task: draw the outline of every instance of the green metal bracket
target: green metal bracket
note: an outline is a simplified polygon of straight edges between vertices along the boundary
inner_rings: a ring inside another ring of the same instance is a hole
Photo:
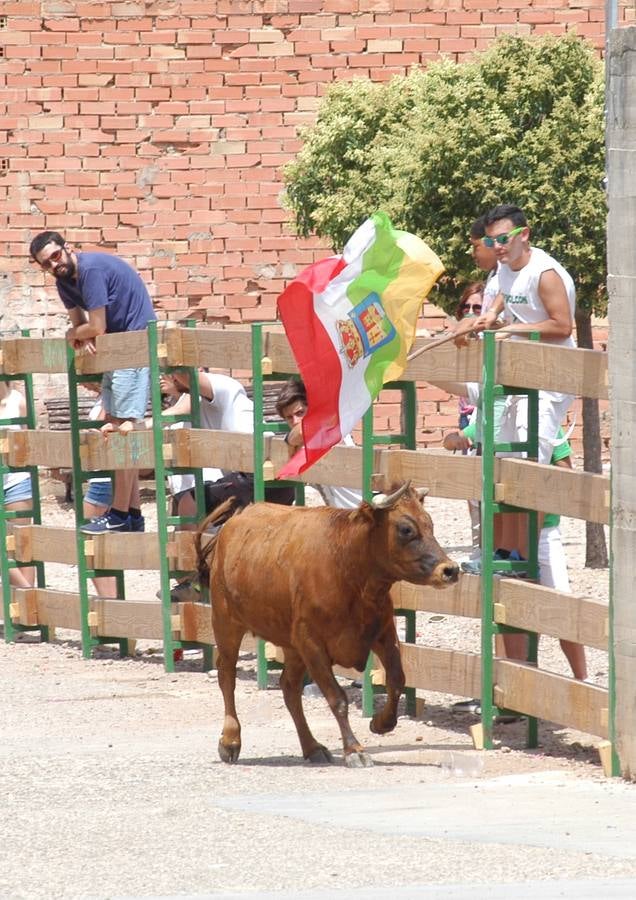
[[[190,469],[165,464],[163,444],[163,432],[166,424],[177,421],[188,421],[194,429],[200,426],[200,398],[198,388],[198,370],[194,367],[172,367],[162,366],[159,350],[157,322],[148,323],[148,341],[150,372],[152,423],[156,491],[157,529],[160,565],[159,569],[165,670],[172,673],[175,669],[175,651],[190,647],[203,649],[203,670],[210,670],[213,665],[213,649],[210,645],[181,641],[173,635],[170,580],[173,576],[185,574],[170,567],[168,527],[196,524],[205,517],[205,506],[203,478],[201,468]],[[183,368],[190,374],[190,416],[164,415],[162,410],[160,380],[162,374],[175,368]],[[168,495],[166,487],[166,475],[190,473],[194,476],[196,517],[168,515]],[[210,602],[207,586],[201,585],[201,596],[203,601]],[[196,322],[190,319],[185,327],[196,328]]]
[[[94,647],[108,643],[118,643],[121,655],[129,655],[129,639],[112,636],[94,636],[90,624],[90,599],[88,591],[89,579],[106,573],[91,567],[87,564],[86,541],[91,539],[91,535],[86,535],[80,531],[80,525],[85,522],[83,511],[83,483],[95,475],[108,475],[113,476],[111,472],[83,471],[80,448],[82,431],[96,426],[94,421],[80,419],[77,387],[81,382],[101,380],[101,376],[82,375],[77,373],[75,363],[75,352],[71,346],[67,344],[67,376],[69,396],[71,444],[72,454],[74,508],[76,523],[76,540],[80,605],[80,619],[82,650],[84,658],[90,658]],[[125,599],[123,577],[117,581],[119,599]]]
[[[495,481],[494,477],[495,457],[496,452],[526,452],[529,458],[538,459],[538,391],[509,388],[495,383],[496,363],[496,347],[495,332],[485,332],[482,384],[482,549],[481,589],[482,593],[481,663],[481,698],[483,745],[486,750],[493,747],[492,729],[495,716],[503,712],[493,703],[494,635],[498,633],[511,633],[509,629],[498,627],[494,621],[494,575],[508,572],[525,571],[530,579],[538,580],[538,517],[536,511],[519,509],[495,501]],[[498,512],[515,512],[522,511],[528,514],[528,561],[494,561],[494,515]],[[495,437],[495,400],[508,394],[523,394],[528,396],[528,436],[526,442],[498,443]],[[514,631],[528,635],[528,662],[537,664],[538,635],[534,633]],[[537,719],[529,716],[527,742],[529,748],[537,745]],[[533,334],[530,338],[538,341],[539,335]]]
[[[8,524],[11,520],[21,518],[31,518],[35,524],[41,524],[41,507],[38,466],[10,467],[0,458],[0,574],[2,578],[2,600],[5,642],[12,642],[18,633],[39,631],[42,642],[49,639],[49,627],[39,625],[33,626],[23,625],[12,620],[10,607],[11,599],[10,570],[19,568],[34,567],[36,572],[36,583],[38,587],[45,587],[45,573],[43,561],[19,562],[9,556],[7,545],[8,531]],[[32,499],[31,510],[7,511],[5,507],[4,492],[4,475],[15,471],[25,471],[30,474]],[[33,384],[33,377],[29,372],[20,374],[0,375],[0,382],[21,381],[24,386],[26,409],[25,416],[0,421],[0,428],[7,425],[21,425],[33,430],[37,428]],[[29,337],[29,330],[21,330],[21,337]]]
[[[407,449],[416,449],[416,421],[417,409],[416,386],[414,382],[401,380],[387,383],[383,386],[383,390],[400,390],[402,395],[401,412],[401,430],[398,434],[384,435],[375,435],[374,430],[373,417],[374,409],[373,404],[364,416],[362,422],[362,440],[363,498],[369,502],[373,497],[372,481],[374,473],[375,447],[379,445],[398,444]],[[385,689],[381,686],[373,686],[371,677],[372,659],[370,655],[366,665],[362,681],[362,711],[364,717],[371,717],[374,712],[374,696]],[[416,611],[396,609],[394,615],[403,617],[405,621],[405,643],[416,643]],[[405,693],[407,714],[413,717],[416,713],[416,688],[406,688]]]
[[[266,460],[266,440],[269,440],[268,433],[284,433],[289,430],[286,424],[265,422],[263,382],[288,378],[289,373],[274,372],[264,361],[267,357],[264,341],[263,328],[266,323],[253,323],[251,328],[252,338],[252,359],[253,409],[253,444],[254,496],[255,503],[265,501],[265,489],[266,475],[265,468]],[[269,670],[281,670],[282,665],[276,661],[268,660],[265,653],[265,643],[260,637],[257,641],[257,684],[259,689],[263,690],[267,688]],[[300,506],[305,505],[305,484],[301,481],[288,481],[282,480],[275,483],[281,486],[293,486],[295,490],[295,505]],[[273,472],[268,472],[268,476],[273,476]]]

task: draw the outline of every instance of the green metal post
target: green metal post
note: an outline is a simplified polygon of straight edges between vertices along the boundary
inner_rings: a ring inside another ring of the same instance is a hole
[[[13,519],[30,517],[35,524],[41,524],[41,507],[39,487],[39,474],[37,466],[28,466],[23,469],[29,473],[31,481],[32,501],[30,510],[6,512],[4,500],[4,474],[16,470],[0,461],[0,573],[2,577],[2,601],[4,620],[4,637],[7,642],[14,640],[16,633],[39,630],[43,641],[48,640],[48,626],[24,626],[13,622],[10,612],[11,598],[10,570],[34,565],[36,571],[38,587],[45,587],[44,565],[40,560],[22,564],[13,559],[9,559],[7,546],[8,522]],[[22,425],[34,431],[37,426],[33,387],[33,379],[30,373],[22,374],[0,375],[0,381],[5,382],[18,380],[23,382],[25,391],[26,415],[8,420],[0,420],[0,428],[4,425]],[[29,330],[22,330],[21,337],[29,337]]]
[[[27,413],[27,427],[31,430],[37,430],[37,419],[35,409],[35,399],[32,374],[28,373],[23,376]],[[31,475],[32,505],[32,518],[34,523],[40,525],[42,520],[41,511],[41,501],[39,477],[39,466],[31,466],[27,468]],[[45,569],[43,561],[34,561],[36,572],[36,583],[39,588],[46,587]],[[41,640],[45,642],[49,640],[49,626],[40,626]],[[30,337],[29,330],[23,330],[22,337]]]
[[[529,459],[538,460],[539,452],[539,392],[535,390],[528,390],[528,431],[527,436],[528,448],[527,453]],[[528,510],[528,577],[534,581],[539,582],[538,544],[539,536],[537,511]],[[539,638],[537,633],[528,632],[528,644],[527,661],[536,666],[538,662],[538,650]],[[538,721],[535,717],[529,716],[527,722],[527,747],[536,748],[538,744]],[[541,336],[537,333],[533,333],[530,339],[537,342]]]
[[[394,381],[383,385],[386,390],[400,390],[402,394],[401,413],[401,432],[397,434],[379,435],[374,434],[373,417],[373,405],[365,414],[362,420],[363,449],[362,456],[362,482],[364,499],[370,502],[373,496],[372,485],[372,477],[374,473],[374,450],[376,445],[401,444],[407,449],[416,449],[416,420],[417,408],[415,383],[410,381]],[[371,680],[372,658],[370,655],[366,665],[362,681],[362,710],[365,717],[372,717],[374,710],[374,696],[376,692]],[[396,609],[394,614],[405,618],[405,643],[416,643],[416,612],[412,610]],[[406,712],[413,717],[416,713],[416,688],[405,688]]]
[[[210,645],[181,641],[173,636],[170,582],[171,576],[185,574],[179,570],[171,570],[168,549],[169,540],[168,527],[189,524],[198,524],[205,516],[204,485],[201,468],[190,469],[165,464],[163,438],[165,425],[177,421],[189,421],[193,429],[200,426],[200,401],[198,379],[198,370],[194,367],[173,367],[187,369],[190,381],[190,413],[182,415],[164,414],[162,410],[160,380],[163,368],[160,361],[157,321],[148,323],[148,338],[151,396],[153,442],[156,488],[157,530],[160,564],[159,570],[164,652],[164,666],[167,672],[174,672],[175,650],[187,647],[203,648],[203,670],[211,668],[213,664],[213,651]],[[189,472],[194,475],[196,515],[192,516],[175,516],[168,514],[168,495],[166,487],[166,475]],[[206,602],[210,601],[207,585],[201,585],[201,598]],[[187,320],[186,327],[195,328],[197,323],[193,320]]]
[[[75,364],[75,353],[71,346],[67,344],[67,371],[69,398],[71,445],[72,450],[74,507],[76,523],[76,538],[79,594],[80,598],[80,619],[82,651],[84,658],[90,658],[93,648],[100,643],[91,633],[89,622],[90,604],[88,590],[89,571],[86,563],[85,542],[88,536],[81,532],[79,526],[84,521],[83,506],[83,486],[84,478],[80,450],[80,420],[77,391],[78,379]]]
[[[156,493],[157,526],[159,549],[159,567],[161,594],[163,644],[164,648],[164,669],[169,673],[175,671],[174,652],[180,645],[173,637],[170,591],[170,563],[168,555],[168,522],[166,484],[166,470],[163,447],[163,428],[160,383],[160,374],[157,322],[148,322],[147,328],[150,371],[150,386]],[[191,384],[191,397],[196,391]]]
[[[481,531],[481,596],[482,600],[481,645],[481,712],[484,749],[492,749],[492,732],[494,712],[493,703],[493,656],[494,652],[493,603],[494,507],[495,495],[494,480],[495,436],[494,417],[496,354],[494,332],[485,332],[483,340],[482,409],[482,455],[481,459],[482,477]]]
[[[268,380],[284,378],[286,373],[264,371],[263,364],[264,353],[263,328],[266,323],[253,323],[251,328],[252,340],[253,429],[254,502],[261,502],[265,500],[265,479],[264,468],[266,447],[265,446],[265,433],[282,433],[288,431],[287,425],[265,421],[264,406],[264,382]],[[259,689],[263,690],[267,688],[269,670],[283,668],[278,662],[266,660],[265,643],[260,637],[257,641],[257,684]],[[279,486],[293,485],[295,493],[295,502],[297,506],[305,506],[305,484],[301,481],[288,482],[278,481]]]

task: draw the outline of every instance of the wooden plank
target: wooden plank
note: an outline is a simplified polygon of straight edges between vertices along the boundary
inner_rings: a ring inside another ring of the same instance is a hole
[[[428,487],[431,496],[459,499],[480,499],[482,490],[481,461],[477,456],[456,456],[425,450],[400,450],[392,449],[379,451],[379,461],[376,470],[383,475],[386,483],[400,482],[410,479],[415,485]]]
[[[284,652],[282,648],[276,646],[270,642],[266,642],[265,647],[265,656],[270,661],[275,661],[284,665]],[[332,668],[334,675],[350,679],[354,681],[360,681],[361,671],[351,668],[346,668],[336,665]]]
[[[13,623],[20,624],[26,626],[35,626],[39,624],[36,594],[34,588],[17,588],[11,587],[11,607],[17,607],[17,613],[11,616]]]
[[[163,637],[161,604],[157,602],[141,602],[124,600],[104,599],[94,599],[91,604],[93,609],[97,614],[97,635],[104,637],[112,637],[156,640],[161,641]]]
[[[188,603],[173,604],[181,619],[180,639],[185,642],[204,643],[214,645],[214,636],[211,621],[211,606],[203,603]],[[256,653],[257,641],[253,635],[246,634],[241,643],[241,654]]]
[[[479,696],[481,690],[480,673],[480,656],[476,654],[411,644],[400,643],[401,657],[406,679],[406,686],[468,697]],[[374,683],[386,684],[384,670],[380,667],[375,670]],[[379,665],[376,659],[375,664]]]
[[[508,504],[545,512],[551,512],[592,522],[609,523],[609,477],[513,458],[500,458],[495,461],[495,477],[497,484],[497,499]]]
[[[39,525],[15,526],[15,559],[21,562],[39,561],[61,563],[72,565],[77,564],[76,539],[76,533],[74,528],[63,528]]]
[[[98,569],[150,570],[158,570],[160,562],[159,543],[158,534],[154,532],[138,533],[111,533],[92,536],[93,549],[92,564],[89,556],[89,565]]]
[[[172,365],[206,366],[217,369],[240,370],[250,371],[252,367],[251,328],[243,326],[229,326],[222,329],[210,327],[180,328],[181,347],[177,349],[173,337],[168,344],[168,361]],[[264,354],[271,358],[273,371],[292,374],[298,371],[296,363],[281,325],[272,324],[263,328],[264,340]]]
[[[457,583],[442,590],[415,585],[405,582],[398,582],[393,588],[391,592],[394,608],[399,608],[432,612],[446,615],[479,618],[481,614],[481,581],[479,577],[463,574]]]
[[[75,362],[77,372],[84,374],[96,374],[117,369],[149,366],[148,341],[147,330],[139,331],[99,335],[96,340],[97,352],[93,355],[85,354],[76,356]]]
[[[178,607],[178,611],[181,617],[181,640],[186,641],[214,644],[214,637],[211,619],[211,606],[203,603],[180,603],[172,605]]]
[[[36,430],[26,430],[12,431],[7,434],[8,448],[7,465],[19,467],[34,465],[45,466],[49,468],[67,468],[72,466],[71,440],[68,432]]]
[[[34,590],[37,608],[38,623],[42,625],[80,631],[81,627],[80,612],[80,598],[78,593],[59,591],[51,589],[35,588]]]
[[[607,603],[556,591],[549,588],[515,579],[495,579],[495,619],[498,623],[520,628],[561,639],[565,639],[602,650],[608,650],[609,610]]]
[[[601,737],[608,737],[608,692],[601,688],[525,665],[498,658],[495,662],[495,682],[494,701],[499,706]]]
[[[482,360],[483,344],[480,340],[469,341],[468,347],[458,348],[452,343],[447,344],[423,353],[415,359],[408,363],[403,378],[416,381],[445,382],[480,382],[482,375]],[[411,352],[431,343],[431,338],[416,338]]]
[[[64,338],[18,338],[5,338],[0,341],[0,357],[2,361],[1,371],[5,374],[40,373],[63,373],[67,372],[66,342]]]
[[[173,450],[172,465],[201,467],[213,465],[224,469],[253,472],[253,435],[202,429],[176,429],[165,436]],[[335,446],[299,480],[314,484],[316,483],[354,488],[360,488],[362,480],[362,450],[358,447]],[[279,470],[288,459],[288,449],[282,437],[265,438],[265,458],[271,459],[275,471]]]
[[[498,343],[497,382],[505,385],[556,391],[586,397],[608,399],[607,354],[601,351],[573,348],[566,348],[542,342],[504,340]]]
[[[86,471],[129,469],[154,469],[154,442],[152,430],[142,428],[123,435],[117,433],[109,434],[106,440],[98,429],[85,431],[81,436],[81,442],[83,454],[83,466]]]

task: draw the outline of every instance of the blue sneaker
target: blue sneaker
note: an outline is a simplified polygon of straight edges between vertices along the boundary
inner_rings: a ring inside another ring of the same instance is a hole
[[[81,526],[79,530],[83,533],[88,534],[98,534],[112,532],[130,532],[132,529],[130,515],[123,518],[111,511],[105,515],[92,519],[87,523]]]
[[[130,532],[145,532],[145,518],[142,516],[129,516],[130,522]]]

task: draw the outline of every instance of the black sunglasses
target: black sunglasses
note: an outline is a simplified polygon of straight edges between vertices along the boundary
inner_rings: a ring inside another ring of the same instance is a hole
[[[475,314],[481,313],[482,308],[482,304],[464,304],[461,309],[463,313],[467,313],[471,311]]]

